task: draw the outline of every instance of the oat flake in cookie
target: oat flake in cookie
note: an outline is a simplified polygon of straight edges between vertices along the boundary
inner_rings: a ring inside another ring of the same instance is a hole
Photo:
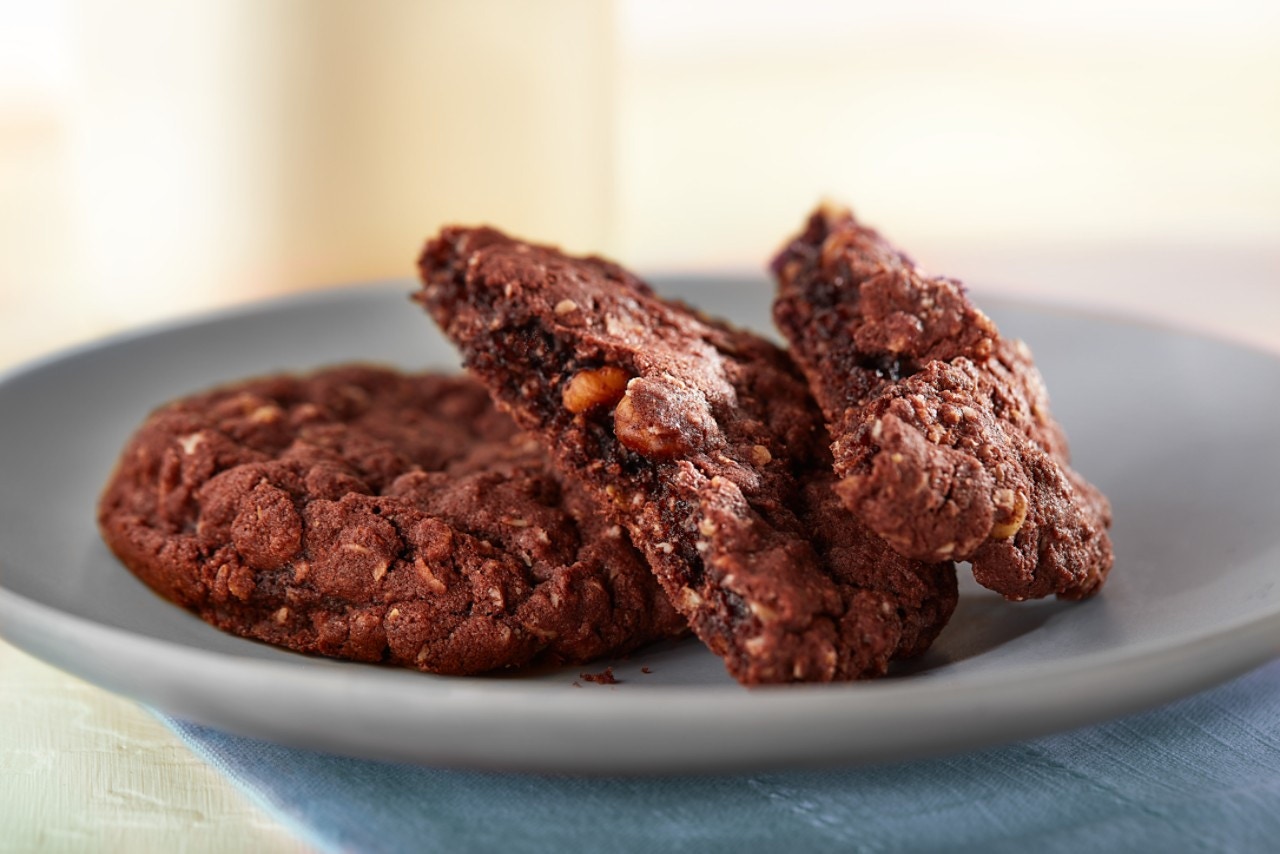
[[[300,651],[368,662],[383,661],[437,673],[468,674],[525,664],[537,658],[572,663],[624,653],[648,641],[679,635],[686,629],[623,532],[598,517],[579,488],[555,476],[542,449],[493,408],[484,389],[466,378],[403,374],[378,368],[346,367],[302,377],[282,376],[250,381],[171,403],[153,413],[131,439],[101,500],[98,518],[105,540],[122,561],[150,587],[223,630]]]
[[[563,471],[583,484],[606,513],[626,527],[690,626],[742,683],[849,680],[883,674],[892,658],[921,653],[945,624],[956,602],[954,568],[949,562],[927,564],[903,559],[858,524],[835,497],[825,429],[803,381],[782,351],[756,335],[710,320],[686,307],[661,300],[646,285],[613,263],[519,242],[491,229],[448,228],[427,244],[421,259],[422,303],[461,349],[467,366],[557,458]]]
[[[971,303],[959,282],[928,276],[874,231],[859,224],[847,210],[821,208],[772,264],[779,286],[774,315],[824,412],[831,432],[839,491],[850,508],[901,554],[921,560],[971,560],[977,581],[1015,601],[1052,594],[1082,599],[1100,588],[1112,564],[1109,506],[1104,496],[1070,467],[1066,439],[1049,412],[1046,390],[1023,342],[1001,337],[993,322]]]

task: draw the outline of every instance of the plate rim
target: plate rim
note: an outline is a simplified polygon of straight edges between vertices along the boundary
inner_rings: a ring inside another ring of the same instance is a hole
[[[407,674],[423,687],[411,686],[398,668],[353,667],[342,661],[300,662],[248,658],[156,638],[65,612],[0,586],[0,633],[15,647],[106,690],[136,700],[153,710],[237,735],[353,757],[511,771],[627,775],[735,771],[858,765],[933,757],[1044,736],[1151,708],[1226,682],[1274,659],[1280,652],[1280,613],[1269,614],[1208,634],[1170,644],[1135,644],[1119,655],[1105,651],[1078,656],[1058,667],[1027,664],[969,677],[940,691],[930,681],[889,679],[825,685],[771,686],[638,686],[633,690],[575,690],[551,684]],[[388,699],[408,703],[435,728],[456,733],[459,721],[448,713],[483,711],[487,719],[510,723],[511,717],[492,710],[518,708],[522,723],[553,724],[586,717],[606,716],[613,725],[605,733],[579,732],[581,752],[560,753],[555,742],[500,759],[437,743],[387,744],[378,738],[348,739],[341,745],[313,732],[284,732],[247,708],[231,713],[215,701],[222,692],[218,676],[228,673],[241,683],[287,688],[294,698],[291,709],[308,708],[328,728],[355,717],[376,724]],[[769,735],[801,726],[830,727],[837,720],[856,734],[860,725],[878,733],[876,744],[857,735],[851,741],[799,749],[789,743],[785,756],[768,749]],[[59,636],[113,652],[126,650],[126,660],[160,660],[159,679],[128,670],[113,679],[101,679],[102,656],[77,663],[56,643]],[[682,731],[688,738],[711,739],[750,731],[750,738],[729,738],[734,754],[696,752],[652,746],[667,729],[660,713],[670,713],[673,700],[679,702]],[[909,725],[886,737],[882,730],[921,699],[930,701],[929,722],[944,718],[951,723],[945,734],[922,732]],[[340,713],[307,705],[306,698],[317,693],[332,696],[340,686],[349,705]],[[615,744],[616,728],[623,726],[639,739],[650,739],[645,757]],[[999,707],[1010,725],[996,734],[979,716]],[[1139,676],[1144,690],[1107,693],[1104,686],[1131,684]],[[181,697],[174,696],[172,673],[180,674]],[[1062,704],[1063,697],[1089,701]]]
[[[1148,690],[1094,703],[1077,714],[1011,728],[1010,737],[947,739],[947,744],[924,745],[921,751],[894,749],[893,757],[911,758],[1056,732],[1067,726],[1084,725],[1150,706],[1224,682],[1280,655],[1280,606],[1195,636],[1150,641],[1077,656],[1060,663],[1027,663],[966,677],[963,683],[946,686],[953,705],[994,697],[1014,702],[1010,686],[1017,685],[1018,693],[1051,697],[1097,683],[1100,672],[1113,681],[1142,675]],[[769,687],[746,690],[735,684],[711,686],[646,685],[623,691],[566,692],[558,685],[503,680],[426,677],[423,688],[447,681],[448,689],[415,691],[419,705],[439,709],[470,702],[498,703],[519,698],[522,713],[559,714],[569,710],[629,710],[628,720],[642,724],[645,715],[679,697],[692,707],[717,706],[693,722],[702,727],[723,725],[726,712],[755,727],[770,721],[768,716],[785,713],[788,725],[837,713],[857,715],[938,692],[930,680],[880,680],[848,684]],[[41,646],[39,621],[80,642],[135,649],[139,655],[158,649],[192,673],[229,668],[266,680],[299,683],[309,691],[330,681],[335,670],[242,656],[152,636],[93,620],[28,597],[7,587],[0,563],[0,634],[19,648],[93,683],[153,705],[165,699],[145,678],[124,676],[132,690],[119,691],[86,674],[93,670]],[[388,299],[396,288],[412,288],[410,279],[390,278],[284,295],[158,321],[69,347],[0,371],[0,389],[57,365],[137,341],[273,312],[367,299]],[[1205,340],[1280,362],[1277,353],[1221,336],[1108,311],[994,295],[983,304],[1073,316],[1092,321],[1151,328],[1166,334]],[[522,770],[592,771],[598,765],[550,755],[542,759],[518,758],[510,766]],[[704,286],[748,280],[746,275],[672,275],[653,279],[658,286],[679,282]],[[354,681],[367,682],[377,692],[403,692],[405,683],[372,669]],[[836,750],[827,759],[842,764],[882,760],[889,755]],[[450,757],[422,747],[396,757],[420,762],[449,761]],[[671,757],[656,768],[639,762],[635,771],[694,770],[698,767]],[[1190,660],[1208,661],[1228,654],[1231,663],[1211,669],[1178,667]],[[191,719],[249,736],[261,734],[196,714]],[[778,762],[762,756],[757,764],[738,756],[740,767],[778,767]],[[780,764],[823,763],[824,757],[800,755]],[[1168,663],[1154,680],[1148,670],[1153,659]],[[304,737],[297,746],[333,748]],[[1028,711],[1042,710],[1047,700],[1029,705]],[[751,701],[723,703],[748,696]]]

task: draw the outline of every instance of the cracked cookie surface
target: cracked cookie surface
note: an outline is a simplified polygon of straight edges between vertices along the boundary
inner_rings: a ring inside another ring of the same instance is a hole
[[[352,365],[303,376],[279,376],[247,381],[173,402],[155,411],[131,438],[100,501],[99,520],[104,539],[125,565],[156,591],[221,629],[295,650],[360,661],[387,662],[442,674],[471,674],[543,660],[575,664],[628,650],[687,630],[623,531],[599,517],[579,488],[555,475],[542,448],[493,407],[486,392],[473,380]]]
[[[907,257],[845,210],[823,207],[772,263],[780,286],[773,314],[825,415],[831,433],[837,489],[849,507],[901,554],[923,560],[971,560],[977,581],[1011,599],[1090,596],[1103,584],[1113,560],[1109,536],[1110,508],[1104,496],[1070,467],[1066,438],[1049,411],[1047,392],[1025,344],[1001,336],[993,322],[972,303],[959,281],[927,276]]]
[[[557,459],[566,475],[576,478],[610,517],[626,528],[692,629],[742,683],[849,680],[883,674],[891,659],[921,653],[945,624],[957,601],[954,571],[950,562],[923,563],[901,558],[854,520],[834,498],[825,430],[819,412],[784,352],[758,336],[711,320],[684,306],[657,298],[648,286],[611,261],[567,256],[555,249],[514,240],[492,229],[448,228],[428,243],[419,261],[424,286],[417,297],[461,350],[467,367]]]

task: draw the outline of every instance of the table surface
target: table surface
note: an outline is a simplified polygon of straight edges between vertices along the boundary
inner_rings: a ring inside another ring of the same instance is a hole
[[[192,754],[173,734],[140,707],[52,668],[0,642],[0,851],[148,850],[298,852],[308,849],[226,780]],[[930,259],[932,267],[991,285],[988,290],[1093,306],[1205,330],[1280,352],[1280,247],[1153,248],[1099,246],[1071,249],[1004,249],[998,252],[951,252],[948,257]],[[84,320],[70,329],[52,323],[53,309],[45,306],[25,313],[0,311],[0,370],[83,339],[118,330],[120,322]]]

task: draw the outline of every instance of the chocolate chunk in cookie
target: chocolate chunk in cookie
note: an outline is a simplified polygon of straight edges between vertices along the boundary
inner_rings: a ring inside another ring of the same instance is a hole
[[[100,502],[99,521],[105,540],[126,566],[156,591],[223,630],[300,651],[363,661],[383,661],[437,673],[469,674],[545,660],[577,664],[686,631],[625,532],[596,514],[578,486],[555,475],[542,449],[495,408],[474,380],[349,366],[304,377],[283,376],[256,380],[179,400],[154,412],[131,439]]]
[[[555,249],[518,242],[492,229],[448,228],[427,244],[420,261],[423,286],[418,298],[461,349],[467,366],[556,457],[563,471],[583,484],[605,512],[627,529],[689,625],[743,683],[847,680],[883,674],[891,658],[920,653],[941,629],[957,600],[954,573],[950,562],[922,563],[903,559],[858,524],[835,500],[822,418],[786,354],[757,335],[723,325],[656,296],[647,285],[608,260],[568,257]]]
[[[1112,564],[1109,506],[1104,496],[1069,467],[1066,438],[1050,414],[1046,390],[1024,344],[1000,336],[994,323],[971,302],[959,282],[929,276],[846,210],[821,208],[772,264],[780,285],[774,315],[823,410],[834,441],[832,447],[840,494],[859,517],[902,555],[922,560],[970,560],[978,582],[1014,600],[1054,594],[1083,599],[1100,588]]]

